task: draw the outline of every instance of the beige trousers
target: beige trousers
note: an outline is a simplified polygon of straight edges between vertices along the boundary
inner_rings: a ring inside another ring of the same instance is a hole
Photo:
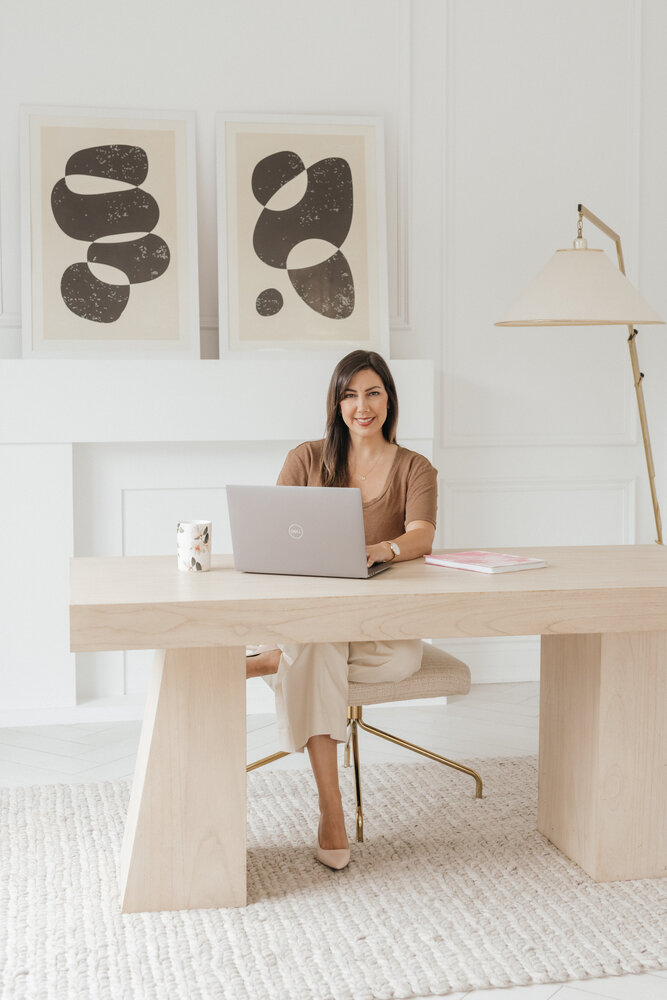
[[[311,735],[325,734],[342,743],[346,738],[348,695],[348,681],[370,683],[403,680],[420,669],[422,651],[421,640],[417,640],[368,641],[344,643],[292,644],[280,645],[282,653],[277,673],[265,678],[275,692],[279,747],[287,752],[302,751]]]

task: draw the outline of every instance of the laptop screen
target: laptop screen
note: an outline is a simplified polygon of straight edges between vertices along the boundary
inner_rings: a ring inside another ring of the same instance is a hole
[[[227,495],[235,568],[242,571],[275,574],[362,578],[368,577],[361,491],[357,488],[227,485]],[[389,568],[389,564],[379,564],[373,571]]]

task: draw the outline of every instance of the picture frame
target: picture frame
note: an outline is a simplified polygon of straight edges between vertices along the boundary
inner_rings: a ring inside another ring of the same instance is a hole
[[[196,181],[194,113],[179,111],[147,111],[104,108],[22,106],[21,127],[23,323],[22,349],[24,357],[75,358],[200,358],[197,248]]]
[[[389,354],[384,137],[381,117],[248,114],[219,112],[216,118],[217,158],[220,357],[339,357],[357,347]]]

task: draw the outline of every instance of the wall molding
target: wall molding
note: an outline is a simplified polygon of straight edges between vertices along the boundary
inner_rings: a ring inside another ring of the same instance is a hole
[[[20,319],[16,314],[6,313],[0,315],[0,358],[5,359],[20,359],[22,354],[22,335]]]
[[[618,433],[602,434],[584,433],[572,435],[537,432],[533,435],[525,433],[515,435],[509,434],[469,434],[443,435],[444,439],[442,448],[455,448],[462,449],[474,447],[506,447],[547,447],[551,448],[564,447],[618,447],[638,444],[638,437],[636,423],[629,412],[629,419],[623,431]],[[624,402],[629,401],[629,390],[624,396]],[[440,394],[440,398],[448,394],[446,390]]]
[[[445,23],[445,69],[442,82],[444,90],[442,102],[445,118],[442,134],[441,160],[444,174],[441,204],[440,221],[443,282],[441,300],[442,335],[439,340],[436,377],[440,379],[440,391],[436,393],[438,404],[436,423],[440,449],[449,445],[447,400],[444,394],[446,388],[443,370],[451,371],[451,352],[454,338],[453,333],[455,326],[454,313],[455,293],[454,266],[456,202],[454,186],[454,140],[456,117],[456,70],[457,64],[455,40],[456,32],[456,0],[446,4]]]
[[[622,497],[622,519],[619,528],[619,539],[612,544],[632,544],[635,540],[635,522],[637,477],[606,477],[602,478],[562,477],[516,478],[443,480],[439,485],[441,500],[441,520],[446,525],[454,525],[455,517],[454,502],[457,495],[485,494],[540,493],[571,492],[616,493]]]
[[[397,41],[398,95],[396,121],[396,195],[394,204],[396,232],[395,261],[393,280],[396,301],[391,303],[390,328],[397,331],[407,331],[411,330],[410,305],[410,294],[412,259],[410,216],[411,199],[410,195],[412,146],[412,88],[411,84],[413,56],[412,46],[413,28],[412,0],[399,0],[397,12],[398,37]]]

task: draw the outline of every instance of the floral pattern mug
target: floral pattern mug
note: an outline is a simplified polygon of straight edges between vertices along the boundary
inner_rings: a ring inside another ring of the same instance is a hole
[[[212,521],[198,520],[196,521],[182,521],[177,523],[177,548],[178,570],[192,572],[208,571],[210,567],[211,551]]]

